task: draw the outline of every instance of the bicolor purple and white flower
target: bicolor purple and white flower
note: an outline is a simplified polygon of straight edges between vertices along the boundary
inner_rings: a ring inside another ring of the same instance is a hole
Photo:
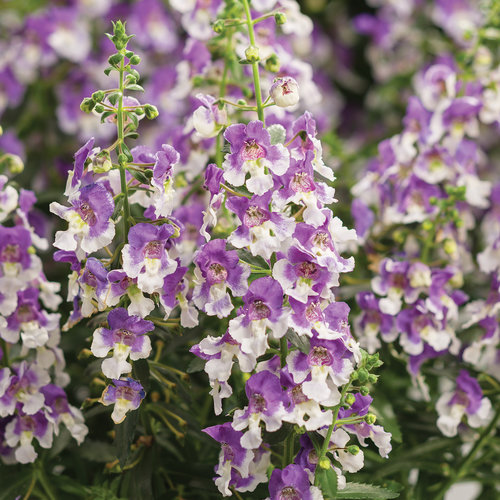
[[[114,404],[113,412],[111,416],[114,422],[117,424],[121,423],[125,418],[127,412],[138,409],[145,396],[145,392],[141,384],[137,381],[131,378],[126,379],[117,379],[113,380],[113,385],[108,385],[103,392],[101,396],[100,401],[103,405],[108,406]]]
[[[102,371],[105,376],[111,379],[119,379],[122,374],[131,372],[133,366],[126,360],[129,358],[134,361],[140,359],[148,358],[152,348],[150,339],[147,333],[153,331],[155,325],[150,321],[144,320],[138,316],[130,316],[124,308],[117,308],[110,311],[108,315],[108,322],[109,328],[98,328],[94,333],[91,348],[92,353],[97,357],[103,358],[107,356],[110,350],[113,350],[113,356],[104,360],[101,366]]]
[[[152,198],[152,202],[154,206],[154,212],[156,217],[168,217],[171,213],[175,204],[175,193],[173,181],[173,174],[172,169],[179,161],[180,157],[179,153],[171,146],[163,144],[162,149],[155,154],[155,163],[153,167],[153,176],[151,181],[154,191]]]
[[[143,292],[150,293],[157,291],[163,286],[163,281],[166,276],[174,272],[177,267],[177,262],[169,257],[166,247],[166,243],[175,231],[174,227],[168,224],[164,224],[160,226],[155,226],[145,223],[139,223],[132,227],[129,232],[128,239],[129,243],[125,245],[122,251],[123,263],[123,269],[130,278],[137,278],[137,285]]]

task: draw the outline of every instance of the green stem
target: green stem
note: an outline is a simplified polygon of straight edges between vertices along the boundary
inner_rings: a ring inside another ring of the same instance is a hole
[[[487,427],[482,432],[472,448],[459,465],[456,470],[441,488],[435,497],[435,500],[442,500],[445,494],[453,484],[467,474],[470,465],[479,451],[490,439],[490,435],[492,431],[496,426],[500,419],[500,406],[498,406],[493,418]]]
[[[124,61],[122,58],[119,71],[119,88],[120,94],[118,102],[117,117],[118,147],[118,152],[120,156],[123,152],[124,133],[123,118],[123,106],[124,84]],[[123,216],[124,240],[128,242],[128,234],[130,226],[130,210],[128,196],[128,191],[126,177],[126,164],[119,162],[121,190],[124,195],[124,203],[123,207],[124,211]]]
[[[9,365],[9,356],[8,347],[6,342],[4,339],[0,339],[0,343],[2,348],[3,354],[3,365],[4,367],[8,367]]]
[[[280,340],[280,364],[281,368],[285,367],[286,365],[286,358],[288,354],[288,345],[285,336],[283,336]]]
[[[318,471],[320,467],[320,462],[326,455],[332,434],[334,429],[337,424],[337,420],[339,412],[344,400],[346,394],[350,387],[351,383],[350,381],[346,384],[345,384],[342,390],[339,403],[335,407],[333,411],[333,416],[331,425],[329,427],[320,451],[318,458],[318,464],[315,471]],[[319,478],[317,474],[315,474],[314,486],[318,486],[319,482]]]
[[[254,84],[256,102],[258,119],[265,124],[264,111],[263,112],[262,96],[260,82],[259,69],[259,65],[258,61],[252,63],[252,68]],[[248,33],[251,46],[256,47],[254,27],[251,15],[250,8],[248,0],[242,0],[244,8],[247,21]]]

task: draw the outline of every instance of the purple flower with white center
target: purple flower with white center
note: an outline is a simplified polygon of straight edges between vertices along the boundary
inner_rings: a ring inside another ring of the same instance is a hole
[[[300,302],[306,303],[311,296],[325,298],[330,298],[330,288],[338,285],[338,274],[318,265],[312,255],[293,246],[288,249],[287,258],[278,260],[273,267],[272,275],[281,285],[285,294]]]
[[[399,312],[396,319],[396,326],[398,331],[401,332],[399,342],[400,344],[407,353],[414,356],[421,354],[424,348],[424,344],[428,344],[435,350],[439,352],[448,349],[455,351],[457,341],[453,329],[447,324],[445,320],[438,320],[432,312],[428,310],[423,301],[420,300],[412,306]]]
[[[68,404],[66,392],[60,387],[53,384],[48,384],[41,388],[40,392],[44,395],[45,416],[54,426],[54,434],[58,435],[60,422],[64,423],[71,434],[78,444],[81,444],[88,433],[88,429],[84,423],[84,419],[80,410]]]
[[[289,310],[283,307],[283,291],[280,284],[271,277],[263,277],[255,280],[249,286],[248,291],[243,298],[244,305],[238,312],[238,316],[229,322],[229,332],[232,338],[241,344],[242,351],[257,357],[265,353],[268,348],[268,330],[270,336],[275,339],[279,339],[284,336],[288,328],[288,320]]]
[[[136,410],[140,405],[145,396],[145,392],[141,384],[137,381],[131,378],[113,380],[113,385],[108,385],[101,395],[100,401],[103,405],[108,406],[114,403],[114,408],[111,417],[116,424],[121,423],[125,418],[128,411]]]
[[[392,342],[397,338],[398,334],[394,324],[394,317],[381,311],[379,303],[380,299],[376,298],[373,293],[367,291],[361,292],[356,296],[356,300],[363,313],[355,319],[355,328],[361,347],[365,348],[371,354],[375,353],[381,346],[378,336],[379,332],[385,342]]]
[[[426,150],[420,152],[414,164],[413,171],[417,177],[428,183],[437,184],[443,181],[448,180],[454,181],[456,166],[453,158],[447,149],[440,146],[434,146]]]
[[[7,324],[5,329],[0,332],[0,337],[10,343],[16,343],[19,339],[20,333],[24,347],[33,348],[42,346],[49,340],[49,331],[58,327],[59,316],[55,315],[51,315],[42,310],[38,299],[39,295],[39,290],[35,288],[28,288],[24,290],[17,292],[17,306],[15,310],[7,319]]]
[[[37,454],[32,444],[34,436],[43,448],[47,449],[52,446],[53,436],[53,426],[47,419],[43,411],[39,411],[31,415],[16,414],[13,419],[7,425],[5,431],[5,440],[7,445],[15,449],[15,457],[18,462],[23,464],[32,462],[36,459]]]
[[[96,251],[111,243],[115,234],[115,226],[111,219],[114,209],[114,203],[112,195],[103,185],[94,183],[83,187],[78,194],[71,201],[71,207],[65,207],[56,202],[50,203],[50,211],[67,221],[69,225],[67,231],[57,231],[54,246],[67,251],[76,251],[78,258],[84,258],[84,252],[91,253]]]
[[[190,203],[178,207],[172,212],[176,222],[180,227],[180,237],[176,239],[175,247],[178,252],[181,265],[187,266],[191,264],[193,260],[194,254],[206,241],[204,237],[201,233],[201,229],[203,224],[203,213],[206,208],[206,201],[197,201],[193,198]]]
[[[108,317],[108,321],[109,329],[105,328],[99,328],[94,331],[91,349],[92,353],[97,357],[106,357],[111,349],[113,350],[113,356],[104,360],[101,366],[102,372],[107,378],[114,379],[119,379],[122,374],[131,372],[132,368],[131,364],[127,362],[128,357],[134,361],[140,359],[148,358],[152,348],[150,338],[145,334],[154,330],[154,325],[151,321],[147,321],[137,316],[130,316],[124,308],[117,308],[109,312]]]
[[[451,67],[445,64],[436,64],[429,67],[422,75],[418,75],[416,82],[417,92],[423,105],[427,110],[435,112],[441,111],[449,104],[456,94],[458,85],[456,79],[456,73]]]
[[[182,25],[189,35],[195,39],[204,41],[209,39],[214,36],[214,32],[212,28],[212,20],[217,17],[217,13],[222,4],[221,0],[209,0],[205,1],[195,0],[173,0],[170,5],[182,14]]]
[[[269,132],[265,129],[261,121],[252,121],[248,125],[240,124],[234,124],[226,129],[224,136],[230,144],[231,153],[227,155],[222,166],[224,171],[224,179],[235,187],[245,184],[249,191],[258,195],[262,195],[270,190],[273,186],[273,179],[268,171],[277,176],[283,175],[288,169],[290,160],[288,151],[282,144],[272,145]],[[249,180],[245,180],[247,172],[250,174]]]
[[[177,261],[170,258],[166,249],[167,240],[173,235],[175,231],[172,225],[166,224],[159,226],[155,226],[144,223],[139,223],[132,227],[129,232],[128,239],[129,243],[125,245],[122,251],[123,263],[123,268],[129,277],[133,278],[137,278],[137,285],[143,292],[152,293],[162,288],[164,278],[175,271],[177,267]]]
[[[221,184],[223,180],[223,169],[218,168],[216,164],[210,164],[206,167],[205,174],[205,181],[203,187],[210,192],[210,202],[203,212],[203,223],[199,233],[208,241],[212,238],[207,231],[207,226],[215,227],[217,224],[217,210],[220,208],[225,195],[221,188]]]
[[[100,260],[90,257],[86,262],[85,266],[82,271],[78,281],[81,291],[80,297],[82,301],[81,310],[82,317],[89,317],[97,310],[102,311],[107,307],[106,298],[109,289],[108,276],[108,272]],[[97,302],[97,309],[93,303]]]
[[[233,429],[230,422],[206,428],[202,430],[215,440],[221,444],[221,451],[219,455],[219,463],[216,472],[219,477],[215,479],[215,483],[221,493],[226,496],[231,495],[230,486],[234,486],[234,482],[231,477],[233,469],[239,472],[242,478],[247,478],[249,475],[249,466],[253,459],[254,455],[254,451],[244,448],[240,443],[243,433]]]
[[[269,92],[271,98],[278,107],[288,107],[295,106],[299,101],[300,97],[298,84],[294,78],[287,76],[283,77],[279,77],[275,78]]]
[[[250,267],[240,263],[237,251],[233,250],[226,250],[226,239],[215,239],[202,246],[195,256],[194,261],[196,265],[195,272],[195,281],[196,285],[193,292],[193,301],[198,308],[210,315],[215,315],[220,318],[228,316],[232,311],[234,307],[227,289],[228,287],[234,296],[243,296],[248,289],[247,281],[250,274]]]
[[[301,223],[297,224],[293,236],[298,243],[297,247],[310,254],[314,255],[318,264],[338,273],[351,272],[354,267],[354,257],[346,259],[340,256],[338,245],[339,246],[346,242],[356,240],[356,236],[354,230],[347,230],[337,216],[332,218],[331,211],[325,209],[326,221],[320,227],[314,227],[305,223]]]
[[[296,384],[286,366],[281,370],[280,379],[282,386],[286,388],[291,405],[288,409],[289,413],[283,417],[284,421],[292,423],[304,428],[308,431],[314,431],[331,424],[333,416],[331,409],[323,411],[320,405],[315,401],[309,398],[303,393],[302,384]],[[306,381],[310,380],[310,376],[307,376]]]
[[[351,205],[351,213],[354,220],[354,224],[356,233],[361,243],[364,241],[364,237],[368,236],[369,232],[372,228],[375,221],[375,216],[372,210],[362,201],[355,197]]]
[[[302,384],[302,391],[309,398],[325,406],[335,406],[340,400],[339,387],[347,383],[353,370],[352,356],[342,339],[331,340],[319,339],[314,335],[310,342],[310,351],[308,355],[299,351],[293,351],[287,357],[288,368],[296,384]]]
[[[197,132],[204,138],[211,138],[216,136],[228,122],[226,107],[219,108],[219,104],[213,104],[217,101],[213,96],[197,93],[196,98],[203,104],[193,112],[193,125]]]
[[[157,218],[162,217],[168,217],[171,213],[174,207],[174,198],[175,192],[173,182],[172,168],[179,162],[180,157],[178,152],[171,146],[163,144],[162,149],[155,154],[155,164],[153,168],[153,175],[151,183],[155,190],[152,199],[155,209],[155,215]]]
[[[274,469],[269,480],[269,486],[270,500],[314,500],[322,497],[317,487],[311,486],[308,475],[304,469],[299,465],[295,464],[291,464],[282,470],[278,469]],[[313,490],[318,490],[318,493],[314,493]]]
[[[262,442],[260,422],[263,421],[268,432],[273,432],[277,430],[281,427],[283,418],[287,413],[284,407],[288,406],[288,398],[285,392],[282,390],[279,378],[275,375],[268,371],[261,371],[251,376],[246,383],[245,390],[249,403],[245,409],[235,411],[232,425],[233,429],[238,430],[248,429],[242,436],[240,441],[242,446],[247,449],[254,449],[259,447]]]
[[[18,202],[18,192],[14,187],[7,185],[8,179],[5,175],[0,175],[0,222],[6,219],[9,214],[14,211],[17,206]]]
[[[39,411],[44,406],[44,398],[39,389],[50,382],[50,377],[47,371],[34,364],[30,365],[24,360],[19,366],[14,368],[14,372],[9,379],[9,384],[5,389],[0,399],[0,417],[4,417],[13,414],[18,403],[21,403],[22,412],[31,415]]]
[[[109,272],[107,278],[110,285],[108,294],[106,298],[105,302],[108,307],[117,305],[122,296],[126,294],[130,300],[130,304],[127,309],[129,314],[144,317],[151,313],[155,307],[154,301],[144,295],[137,285],[137,278],[130,278],[124,270],[117,269]]]
[[[237,358],[241,372],[249,373],[256,367],[256,356],[252,353],[243,353],[241,346],[227,331],[222,337],[216,337],[208,336],[199,343],[191,348],[190,352],[201,358],[206,360],[204,369],[208,376],[212,389],[210,393],[214,400],[214,411],[218,416],[222,411],[222,398],[229,397],[232,393],[232,389],[227,383],[230,377],[235,356]]]
[[[291,236],[296,224],[294,219],[269,210],[270,193],[263,196],[254,196],[250,199],[243,197],[231,197],[226,202],[226,207],[237,215],[241,222],[238,228],[229,236],[228,241],[237,248],[243,248],[248,246],[253,256],[259,255],[269,260],[273,252],[285,252],[289,245]]]
[[[465,415],[468,425],[473,428],[477,428],[485,425],[490,421],[492,414],[491,402],[488,398],[484,397],[480,386],[476,379],[470,376],[466,370],[461,370],[459,375],[456,380],[456,387],[454,391],[443,393],[437,402],[436,406],[439,416],[437,422],[437,426],[444,435],[448,437],[456,436],[459,425]]]
[[[335,190],[324,183],[314,181],[314,175],[312,163],[314,156],[313,152],[307,151],[304,160],[291,160],[290,167],[285,174],[279,177],[279,181],[283,184],[284,188],[275,192],[273,196],[273,201],[277,207],[282,210],[286,204],[291,203],[306,206],[303,214],[303,218],[305,222],[315,227],[321,226],[326,221],[326,216],[322,209],[324,204],[330,204],[337,200],[334,199]]]

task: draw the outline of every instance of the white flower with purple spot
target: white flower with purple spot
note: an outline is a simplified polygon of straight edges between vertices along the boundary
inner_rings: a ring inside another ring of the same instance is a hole
[[[155,190],[152,196],[154,211],[156,217],[168,217],[171,213],[174,207],[175,201],[175,196],[174,183],[172,171],[173,166],[179,162],[180,156],[178,152],[173,147],[163,144],[161,150],[154,155],[155,163],[153,167],[153,175],[151,183]]]
[[[193,112],[193,125],[197,132],[204,138],[211,138],[216,136],[228,122],[228,118],[226,109],[224,104],[220,109],[218,104],[214,104],[216,100],[213,96],[197,93],[196,98],[203,104]]]
[[[137,316],[130,316],[124,308],[117,308],[109,312],[108,317],[108,321],[109,329],[105,328],[98,328],[94,333],[91,348],[92,353],[97,357],[106,357],[111,349],[113,352],[113,356],[104,360],[101,366],[102,371],[105,376],[111,379],[119,379],[122,374],[131,372],[132,368],[131,364],[126,361],[129,358],[134,361],[140,359],[148,358],[152,348],[150,338],[146,334],[154,329],[154,325],[151,321],[147,321]]]
[[[123,265],[124,270],[130,278],[137,278],[137,285],[143,292],[152,293],[162,288],[165,276],[174,272],[177,267],[177,262],[169,257],[166,247],[167,240],[173,235],[175,231],[172,225],[166,224],[159,226],[155,226],[144,223],[139,223],[132,227],[129,232],[128,239],[129,243],[125,245],[122,251]]]
[[[6,219],[9,214],[14,211],[18,204],[18,194],[17,190],[13,187],[7,185],[8,179],[5,175],[0,175],[0,222]]]
[[[300,96],[298,83],[294,78],[287,76],[283,77],[279,77],[275,78],[269,92],[271,98],[278,107],[289,107],[294,106],[299,102]]]

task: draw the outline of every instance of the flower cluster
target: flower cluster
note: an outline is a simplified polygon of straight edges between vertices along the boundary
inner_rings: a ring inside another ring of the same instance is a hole
[[[484,150],[489,145],[480,143],[480,128],[498,124],[500,117],[496,103],[497,98],[493,58],[479,59],[471,54],[471,65],[466,74],[450,59],[433,64],[418,75],[415,81],[416,95],[410,98],[404,122],[404,131],[379,144],[379,155],[366,169],[364,178],[352,189],[356,199],[352,209],[358,232],[366,242],[392,234],[396,247],[395,251],[373,261],[375,276],[371,281],[371,291],[359,293],[357,299],[361,312],[356,321],[360,343],[373,353],[384,342],[398,341],[408,358],[409,370],[413,376],[419,375],[425,360],[447,356],[458,369],[464,362],[485,373],[498,374],[498,212],[495,193]],[[490,402],[485,398],[477,381],[462,369],[456,379],[456,392],[443,394],[437,402],[438,426],[446,436],[454,435],[464,413],[471,427],[483,426],[491,419]],[[468,283],[474,273],[475,286],[489,291],[487,300],[470,300]],[[478,252],[472,232],[482,223],[485,246]],[[477,51],[488,52],[487,47],[481,46]]]
[[[44,225],[34,207],[36,199],[32,191],[16,189],[5,175],[0,175],[0,269],[0,457],[4,463],[29,463],[36,459],[35,443],[44,448],[51,448],[54,436],[59,433],[61,424],[64,424],[76,441],[81,443],[88,431],[80,411],[69,404],[67,396],[63,388],[70,381],[65,369],[64,356],[59,346],[60,334],[60,315],[51,311],[56,310],[62,300],[58,293],[61,285],[47,280],[42,268],[42,262],[36,251],[48,249]]]

